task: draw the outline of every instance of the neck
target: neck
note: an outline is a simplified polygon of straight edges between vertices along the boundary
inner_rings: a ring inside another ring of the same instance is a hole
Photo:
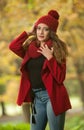
[[[44,46],[42,45],[46,44],[50,46],[53,44],[51,44],[51,40],[49,39],[45,41],[41,41],[41,42],[37,40],[36,43],[37,47]]]
[[[41,46],[45,44],[46,40],[45,42],[43,41],[39,42],[41,41],[37,41],[37,46]]]
[[[42,46],[46,43],[44,42],[42,42],[41,41],[40,46]]]

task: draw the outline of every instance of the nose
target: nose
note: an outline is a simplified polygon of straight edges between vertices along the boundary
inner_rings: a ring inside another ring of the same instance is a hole
[[[44,32],[44,30],[42,28],[40,31],[40,34],[43,34]]]

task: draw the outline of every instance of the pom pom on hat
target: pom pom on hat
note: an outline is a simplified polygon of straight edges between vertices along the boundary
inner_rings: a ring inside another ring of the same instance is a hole
[[[48,15],[50,15],[56,19],[58,20],[59,19],[59,15],[57,11],[55,10],[50,10],[48,13]]]
[[[59,23],[58,19],[59,21],[59,15],[57,11],[55,10],[50,10],[47,15],[40,17],[35,24],[35,27],[39,25],[37,24],[43,23],[47,25],[54,33],[55,31],[56,33],[57,29]]]

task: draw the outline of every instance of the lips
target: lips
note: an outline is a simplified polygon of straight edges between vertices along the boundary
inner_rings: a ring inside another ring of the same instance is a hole
[[[39,36],[39,38],[44,38],[44,36]]]

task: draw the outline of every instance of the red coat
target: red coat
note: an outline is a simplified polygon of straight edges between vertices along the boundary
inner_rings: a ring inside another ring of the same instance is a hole
[[[48,92],[52,105],[54,111],[56,115],[60,114],[65,111],[71,108],[71,106],[68,94],[66,89],[63,83],[64,79],[65,81],[66,69],[66,63],[61,65],[59,65],[54,57],[53,57],[49,60],[46,59],[43,66],[41,74],[42,74],[42,80],[46,88],[46,89]],[[28,51],[26,51],[26,54],[22,46],[23,43],[28,37],[27,33],[24,31],[23,33],[18,36],[15,40],[13,40],[9,46],[10,49],[16,54],[22,58],[23,58],[23,59],[20,70],[21,70],[21,79],[19,91],[18,96],[17,102],[19,106],[20,105],[24,102],[31,102],[31,93],[30,95],[31,87],[30,82],[28,77],[28,73],[24,70],[25,64],[30,58],[28,54]]]

